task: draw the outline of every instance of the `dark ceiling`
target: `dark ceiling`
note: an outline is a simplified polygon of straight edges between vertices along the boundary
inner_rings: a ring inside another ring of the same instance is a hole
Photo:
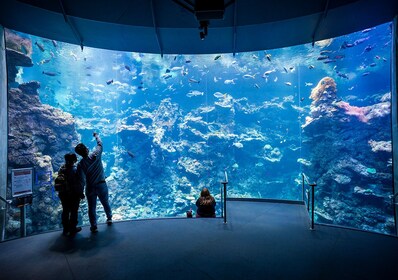
[[[97,0],[93,1],[83,0],[9,0],[1,2],[0,15],[0,24],[8,28],[47,38],[81,45],[108,49],[168,54],[229,53],[277,48],[311,42],[346,34],[390,21],[398,14],[398,1],[392,0],[224,0],[225,10],[221,19],[214,19],[214,13],[209,17],[208,33],[204,40],[200,39],[199,21],[194,13],[186,8],[199,11],[195,4],[204,4],[212,13],[216,10],[212,7],[217,0]],[[213,3],[208,7],[207,2]]]

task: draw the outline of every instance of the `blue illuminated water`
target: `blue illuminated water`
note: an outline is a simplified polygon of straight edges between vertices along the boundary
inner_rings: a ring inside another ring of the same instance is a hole
[[[206,185],[220,202],[220,183],[226,170],[230,181],[228,195],[238,197],[269,198],[300,200],[301,196],[300,173],[303,169],[299,159],[311,160],[315,153],[302,145],[311,135],[301,128],[310,112],[310,92],[323,77],[331,77],[336,81],[338,100],[360,107],[371,106],[380,101],[381,96],[390,92],[391,29],[389,23],[314,45],[309,44],[280,49],[235,54],[191,55],[159,55],[111,51],[86,47],[81,51],[80,46],[57,42],[56,46],[49,40],[23,34],[32,40],[34,67],[21,68],[17,79],[19,83],[35,80],[40,82],[39,94],[41,102],[60,109],[72,115],[82,142],[93,148],[92,132],[98,131],[104,142],[104,161],[114,212],[122,219],[169,216],[183,216],[188,208],[194,208],[194,200]],[[321,195],[320,200],[338,195],[338,187]],[[391,212],[381,205],[377,215],[390,217]],[[382,130],[391,137],[390,127],[388,123]],[[319,212],[325,211],[332,216],[330,209],[324,209],[319,201]],[[347,157],[356,157],[355,149],[347,152]],[[43,52],[37,47],[36,42],[44,46]],[[378,159],[384,163],[386,155]],[[315,169],[309,173],[320,175]],[[316,169],[316,165],[304,168]],[[376,231],[387,231],[377,227]],[[351,196],[351,191],[344,190]],[[44,73],[55,73],[51,76]]]

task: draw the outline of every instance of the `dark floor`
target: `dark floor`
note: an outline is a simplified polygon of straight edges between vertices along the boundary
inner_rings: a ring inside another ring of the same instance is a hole
[[[86,226],[74,239],[63,237],[60,232],[53,232],[6,242],[0,244],[0,279],[96,279],[237,279],[241,280],[252,279],[398,279],[398,238],[377,234],[339,228],[316,225],[314,231],[309,230],[309,218],[303,205],[278,203],[238,201],[228,201],[228,223],[224,224],[222,218],[210,219],[176,219],[144,220],[115,223],[111,226],[101,225],[97,234],[91,234]]]

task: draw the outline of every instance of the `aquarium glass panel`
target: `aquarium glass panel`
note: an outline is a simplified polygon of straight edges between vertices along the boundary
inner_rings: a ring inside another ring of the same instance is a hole
[[[184,217],[189,209],[196,211],[195,203],[203,187],[207,187],[217,202],[216,216],[221,216],[221,182],[228,174],[228,197],[302,200],[302,171],[316,183],[316,221],[387,233],[393,232],[394,222],[392,208],[388,198],[392,190],[390,103],[391,95],[390,83],[391,35],[390,23],[337,38],[286,48],[233,54],[195,55],[165,55],[112,51],[78,46],[7,30],[8,106],[9,113],[8,168],[35,167],[34,202],[27,207],[27,232],[32,234],[60,228],[61,205],[53,186],[53,178],[63,162],[63,154],[74,151],[75,145],[82,141],[92,150],[95,146],[93,132],[98,132],[103,141],[103,160],[114,220],[173,217]],[[79,217],[82,224],[88,225],[87,204],[83,200]],[[18,222],[20,216],[14,211],[8,211],[8,225]],[[98,203],[98,222],[106,222],[102,206]],[[18,227],[7,226],[9,238],[18,234]]]

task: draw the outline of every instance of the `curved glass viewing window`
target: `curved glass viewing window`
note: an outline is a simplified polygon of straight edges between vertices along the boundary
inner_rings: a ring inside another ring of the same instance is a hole
[[[63,161],[63,154],[74,151],[75,144],[82,142],[92,149],[96,145],[91,133],[99,132],[104,144],[103,161],[110,193],[110,201],[115,220],[169,217],[183,217],[190,208],[196,210],[195,202],[203,187],[208,187],[217,200],[217,216],[221,216],[220,183],[226,170],[229,178],[228,197],[301,200],[301,172],[316,182],[316,221],[390,234],[394,232],[393,207],[389,198],[392,193],[391,110],[391,24],[389,23],[341,37],[287,48],[235,54],[193,55],[163,55],[112,51],[78,46],[37,37],[6,29],[8,85],[8,170],[34,167],[33,203],[26,207],[26,226],[28,235],[60,228],[61,206],[53,187],[53,178]],[[11,206],[7,212],[6,239],[19,235],[19,210]],[[87,204],[83,202],[81,208],[79,220],[88,225]],[[98,207],[99,222],[106,221],[102,207]],[[7,196],[11,196],[11,182],[9,178]]]

